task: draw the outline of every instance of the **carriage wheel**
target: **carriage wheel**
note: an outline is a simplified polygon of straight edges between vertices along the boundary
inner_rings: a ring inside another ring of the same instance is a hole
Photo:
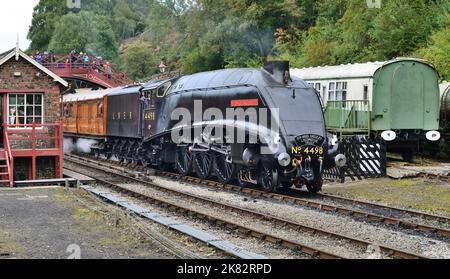
[[[207,179],[211,176],[213,168],[213,157],[210,152],[196,152],[194,155],[193,162],[193,166],[195,171],[199,178],[206,180]]]
[[[183,146],[181,147],[177,147],[176,154],[175,162],[176,168],[179,173],[184,176],[188,175],[191,172],[192,166],[193,157],[191,152],[189,151],[189,147],[187,146]]]
[[[214,157],[214,168],[218,179],[220,183],[227,184],[229,184],[233,179],[235,175],[236,171],[236,166],[232,163],[226,162],[227,156],[223,154],[217,153]]]
[[[260,182],[262,187],[264,191],[269,192],[273,192],[278,190],[279,186],[279,181],[278,172],[276,169],[272,169],[262,165],[261,167],[260,178]]]

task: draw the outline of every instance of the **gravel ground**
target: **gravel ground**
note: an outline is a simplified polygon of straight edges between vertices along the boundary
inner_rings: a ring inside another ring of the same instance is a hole
[[[367,253],[366,247],[355,245],[346,241],[330,237],[314,235],[306,232],[301,232],[276,225],[270,222],[257,219],[253,219],[254,217],[244,216],[235,212],[223,211],[217,207],[211,207],[190,199],[182,198],[174,196],[169,196],[165,193],[160,192],[145,186],[133,184],[122,184],[121,187],[132,190],[176,204],[183,207],[192,209],[199,212],[217,217],[250,228],[293,241],[348,258],[366,258],[373,255]]]
[[[238,194],[214,190],[199,186],[176,182],[160,177],[151,177],[155,183],[163,186],[204,197],[232,205],[259,211],[263,213],[271,214],[277,217],[284,218],[302,224],[365,240],[376,244],[377,243],[434,258],[450,258],[450,244],[446,241],[441,241],[432,239],[422,236],[411,234],[398,230],[376,224],[372,224],[356,220],[350,217],[322,212],[305,208],[299,206],[276,202],[269,200],[257,200],[249,199]]]
[[[408,251],[430,257],[437,258],[450,258],[450,246],[448,242],[429,239],[425,237],[407,233],[403,230],[397,230],[375,224],[371,224],[348,217],[326,213],[308,209],[293,205],[284,204],[266,200],[249,200],[241,195],[232,193],[214,190],[199,186],[176,182],[175,181],[159,177],[151,177],[155,183],[171,188],[237,206],[259,211],[314,227],[327,230],[372,242],[390,246],[399,249]],[[341,252],[339,244],[329,248],[327,251],[337,251]],[[297,241],[305,239],[304,235],[299,234]],[[367,257],[373,257],[372,254]]]
[[[116,193],[116,195],[128,201],[130,201],[150,211],[170,218],[177,221],[215,235],[219,238],[230,242],[243,249],[274,259],[299,259],[310,258],[306,256],[288,249],[282,248],[276,245],[263,242],[257,239],[244,237],[229,230],[224,230],[223,228],[216,226],[212,226],[210,223],[196,219],[194,219],[189,216],[169,212],[165,209],[126,195]],[[104,189],[110,191],[110,189],[101,186],[97,186],[98,189]],[[135,188],[136,185],[127,185],[127,188]],[[141,188],[144,186],[138,186]]]
[[[61,259],[67,258],[79,248],[83,259],[95,258],[93,259],[146,259],[150,258],[159,259],[165,259],[176,258],[174,254],[140,233],[130,226],[130,217],[124,213],[94,202],[89,196],[60,188],[37,188],[35,189],[21,189],[7,190],[0,189],[0,253],[2,258]],[[169,231],[167,237],[177,239],[180,246],[184,247],[188,244],[193,247],[192,251],[202,257],[206,257],[214,251],[204,245],[200,246],[188,239],[183,239]],[[163,229],[157,228],[161,233],[165,233]]]

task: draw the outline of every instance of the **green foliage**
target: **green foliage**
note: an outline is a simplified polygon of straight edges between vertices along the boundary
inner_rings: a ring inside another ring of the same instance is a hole
[[[436,67],[440,73],[441,77],[446,80],[450,80],[450,24],[448,26],[441,29],[433,33],[430,39],[430,42],[428,47],[418,51],[418,55],[422,57],[427,60],[431,61]],[[450,22],[450,16],[448,21]]]
[[[35,8],[33,14],[32,23],[29,29],[28,37],[31,41],[30,50],[42,50],[47,49],[49,43],[53,35],[55,25],[59,22],[60,18],[68,12],[65,1],[55,0],[41,0]]]
[[[449,79],[449,24],[450,0],[382,0],[382,9],[369,9],[365,0],[210,0],[91,0],[82,2],[82,12],[69,13],[63,0],[41,0],[36,7],[28,36],[32,41],[31,50],[44,50],[52,47],[58,52],[66,52],[75,49],[79,51],[87,50],[96,55],[104,57],[114,62],[134,78],[144,79],[158,71],[158,64],[162,61],[172,70],[181,70],[184,74],[230,67],[258,67],[267,59],[287,59],[296,67],[340,64],[391,59],[398,56],[418,56],[432,61],[444,76]]]
[[[84,52],[88,52],[93,55],[100,56],[111,60],[116,58],[118,45],[111,24],[105,16],[94,15],[92,12],[87,12],[83,11],[77,14],[70,13],[62,17],[60,21],[56,25],[54,33],[48,48],[55,50],[56,53],[68,53],[73,50]]]
[[[155,57],[154,52],[151,45],[145,42],[138,41],[128,45],[126,50],[121,57],[121,63],[122,69],[126,73],[132,78],[136,80],[142,80],[149,77],[158,72],[158,66],[160,61]]]

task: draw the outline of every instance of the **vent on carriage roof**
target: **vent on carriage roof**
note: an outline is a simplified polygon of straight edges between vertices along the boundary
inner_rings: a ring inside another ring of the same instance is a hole
[[[263,69],[272,76],[272,77],[276,82],[281,83],[287,84],[290,80],[290,65],[289,61],[269,61],[271,62],[267,62],[263,65]]]

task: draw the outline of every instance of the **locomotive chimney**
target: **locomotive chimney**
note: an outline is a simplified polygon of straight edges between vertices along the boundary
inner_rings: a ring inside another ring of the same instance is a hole
[[[291,80],[290,73],[290,65],[289,61],[269,61],[269,62],[264,63],[263,68],[276,82],[284,84],[289,84],[287,83]]]

